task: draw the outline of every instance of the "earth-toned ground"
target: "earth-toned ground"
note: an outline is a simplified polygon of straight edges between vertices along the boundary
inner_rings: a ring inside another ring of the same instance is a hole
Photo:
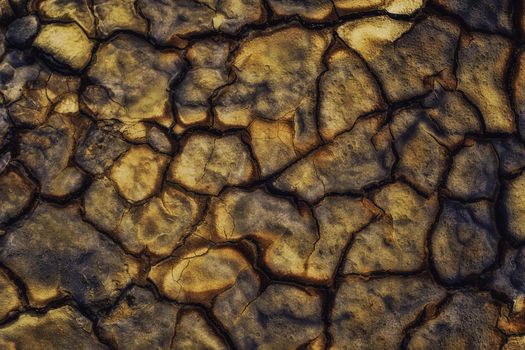
[[[0,0],[0,349],[146,349],[402,349],[525,350],[525,50],[525,10],[519,0]]]

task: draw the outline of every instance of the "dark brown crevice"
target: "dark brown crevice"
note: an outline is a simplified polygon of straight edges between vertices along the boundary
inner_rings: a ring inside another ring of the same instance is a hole
[[[351,52],[360,58],[361,62],[364,64],[367,69],[367,71],[371,74],[379,89],[383,103],[389,105],[391,104],[383,86],[382,82],[380,79],[378,74],[372,68],[360,53],[355,50],[350,46],[338,35],[337,31],[334,30],[334,34],[337,38],[338,42]]]
[[[315,99],[314,116],[316,127],[316,132],[318,137],[321,141],[321,145],[326,142],[323,137],[321,131],[320,125],[321,113],[321,84],[323,77],[330,69],[328,61],[329,57],[337,43],[337,38],[335,30],[333,30],[331,40],[328,46],[324,52],[322,56],[321,62],[323,69],[316,79],[315,86]]]
[[[513,50],[509,59],[506,66],[506,70],[504,79],[505,83],[506,92],[510,105],[511,109],[514,114],[514,121],[517,135],[523,139],[523,135],[525,135],[525,130],[520,130],[520,120],[523,116],[518,113],[518,107],[516,106],[515,95],[515,84],[517,77],[518,70],[521,69],[522,62],[523,49],[516,47],[513,41]]]
[[[339,260],[333,274],[331,283],[326,291],[323,306],[323,320],[325,324],[324,332],[327,337],[327,341],[326,348],[331,348],[333,344],[333,338],[330,332],[331,321],[337,292],[340,286],[344,281],[343,273],[345,260],[354,242],[356,235],[371,225],[379,220],[380,216],[378,215],[367,224],[359,230],[353,233],[347,242],[339,257]]]
[[[0,263],[0,271],[2,271],[16,287],[18,296],[21,302],[23,309],[29,305],[29,299],[27,295],[27,286],[19,276],[11,269],[10,269],[1,262]],[[1,325],[4,323],[9,322],[4,320],[0,324]]]
[[[211,308],[201,304],[192,302],[180,303],[174,301],[164,296],[156,285],[148,278],[145,285],[155,296],[156,299],[161,301],[178,305],[184,308],[194,308],[200,311],[205,317],[208,323],[214,331],[224,342],[228,348],[233,350],[238,348],[234,344],[233,338],[229,333],[225,326],[222,323],[213,313],[213,305]],[[227,242],[214,245],[216,246],[229,246],[234,247],[238,250],[251,261],[254,261],[255,257],[251,256],[248,249],[243,249],[243,242]],[[261,274],[261,280],[266,281],[266,277]],[[183,308],[179,313],[184,312]],[[215,300],[213,300],[212,305],[214,304]],[[259,274],[264,273],[258,271]],[[253,268],[257,271],[256,267]]]
[[[446,306],[450,303],[452,299],[452,294],[447,294],[444,299],[438,302],[434,305],[427,305],[407,327],[403,331],[404,337],[399,347],[399,350],[407,350],[413,332],[424,325],[428,321],[437,317]]]

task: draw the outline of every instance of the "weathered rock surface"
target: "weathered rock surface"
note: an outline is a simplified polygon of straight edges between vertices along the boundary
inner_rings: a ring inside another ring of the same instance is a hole
[[[340,196],[330,196],[325,198],[315,207],[313,212],[319,226],[319,238],[314,244],[314,248],[309,256],[307,260],[306,271],[307,276],[315,280],[327,282],[331,280],[337,271],[336,270],[341,259],[346,245],[356,236],[366,230],[367,225],[374,225],[370,222],[379,214],[379,209],[375,207],[367,199],[355,199],[350,197]]]
[[[413,350],[418,349],[448,349],[465,348],[486,349],[486,350],[498,348],[502,345],[503,339],[496,327],[498,316],[498,308],[487,293],[458,293],[453,295],[451,300],[446,304],[440,314],[435,318],[422,325],[419,329],[416,329],[409,341],[407,349]]]
[[[425,110],[426,118],[422,118],[433,123],[425,123],[428,129],[432,130],[432,134],[440,140],[438,141],[451,149],[458,147],[463,141],[466,134],[482,134],[483,122],[476,109],[465,97],[461,92],[445,90],[441,84],[435,83],[433,91],[423,99],[422,106]],[[412,114],[419,114],[420,110],[416,108],[412,110]]]
[[[83,211],[85,215],[85,219],[99,229],[108,232],[114,232],[122,220],[124,214],[127,210],[126,201],[119,195],[114,183],[109,179],[104,177],[94,181],[87,190],[83,198]]]
[[[393,101],[404,100],[427,93],[431,90],[431,82],[435,80],[442,81],[447,85],[451,84],[454,62],[454,54],[459,35],[459,27],[452,22],[436,17],[429,17],[417,23],[392,19],[387,16],[379,16],[350,21],[337,28],[337,33],[349,46],[361,55],[378,77],[389,100]]]
[[[356,235],[345,258],[343,273],[366,274],[377,272],[408,272],[420,270],[424,267],[426,256],[426,242],[428,233],[435,219],[438,209],[438,201],[435,195],[427,199],[419,195],[407,185],[396,183],[382,188],[372,199],[377,207],[381,209],[382,214],[380,218],[365,228]]]
[[[40,16],[41,16],[45,19],[60,22],[74,22],[84,30],[88,35],[93,36],[95,32],[94,18],[89,5],[88,1],[82,0],[43,0],[37,2],[36,8]]]
[[[525,264],[525,252],[523,248],[516,249],[510,249],[505,252],[501,266],[495,271],[493,273],[491,284],[491,288],[496,291],[505,295],[507,299],[516,301],[525,296],[525,284],[523,267]]]
[[[495,140],[493,144],[498,156],[499,162],[500,171],[507,175],[517,175],[525,166],[525,143],[516,136],[511,137],[503,139]]]
[[[75,162],[86,171],[94,175],[98,175],[103,173],[111,167],[118,157],[128,150],[129,146],[120,138],[118,134],[100,127],[93,125],[88,130],[83,138],[78,145],[74,156]]]
[[[27,286],[27,292],[31,306],[42,307],[56,299],[69,295],[78,302],[92,309],[109,306],[118,296],[120,291],[131,281],[130,273],[133,262],[110,240],[82,221],[78,208],[74,206],[59,208],[49,204],[40,204],[30,216],[18,223],[1,238],[0,261],[17,274]]]
[[[333,338],[333,347],[343,349],[389,349],[398,348],[403,340],[403,332],[405,328],[415,321],[426,308],[432,308],[446,296],[444,289],[434,284],[430,278],[423,276],[421,277],[389,277],[366,280],[352,277],[344,280],[335,297],[335,302],[330,319],[330,332]]]
[[[363,1],[347,0],[334,0],[333,2],[337,9],[338,13],[343,14],[354,13],[378,10],[384,10],[392,14],[409,15],[421,8],[424,4],[424,0],[367,0]]]
[[[30,170],[33,175],[40,181],[42,194],[55,198],[65,198],[81,188],[85,180],[85,174],[78,169],[70,165],[70,161],[73,155],[75,144],[78,137],[77,121],[71,117],[59,114],[54,114],[48,118],[46,123],[34,129],[22,132],[20,136],[20,153],[19,158]]]
[[[21,98],[17,100],[9,106],[9,114],[16,125],[29,126],[37,126],[43,124],[46,120],[50,111],[51,104],[46,93],[46,89],[40,88],[33,89],[29,88],[30,89],[24,89]]]
[[[507,299],[508,295],[504,296],[500,294],[497,294],[508,302],[504,303],[500,309],[500,313],[497,326],[503,335],[510,336],[514,336],[519,335],[524,333],[525,325],[525,315],[523,307],[524,305],[523,301],[524,301],[523,295],[519,295],[513,299]],[[508,340],[510,341],[513,337],[509,337]],[[500,293],[502,291],[496,291],[496,293]]]
[[[9,1],[8,1],[5,0],[0,2],[0,19],[7,21],[8,20],[12,19],[12,18],[14,15],[14,11]]]
[[[140,16],[135,6],[135,2],[131,0],[95,0],[93,3],[93,14],[96,19],[95,21],[98,31],[104,36],[108,36],[118,30],[128,30],[140,33],[145,33],[147,30],[147,21]]]
[[[441,279],[448,283],[457,283],[482,272],[495,262],[498,246],[498,236],[491,202],[483,201],[467,204],[449,200],[445,200],[438,222],[432,235],[430,248],[435,268]]]
[[[151,199],[146,203],[140,206],[131,208],[119,216],[117,212],[112,216],[111,221],[119,223],[115,230],[115,236],[123,245],[129,251],[136,254],[147,252],[154,256],[164,257],[169,255],[191,231],[192,227],[196,224],[199,217],[201,202],[194,197],[172,187],[166,186],[158,196]],[[101,203],[99,202],[94,205],[95,208],[100,207]]]
[[[319,131],[324,140],[331,140],[337,135],[352,128],[358,118],[368,113],[384,108],[380,89],[373,76],[358,55],[346,49],[339,49],[330,54],[328,58],[328,70],[322,77],[320,81],[320,92]]]
[[[246,184],[255,178],[255,169],[247,147],[238,136],[233,135],[220,137],[209,134],[196,134],[189,137],[181,147],[180,151],[174,158],[167,175],[169,180],[178,183],[187,189],[201,193],[216,195],[226,186]]]
[[[510,337],[502,349],[505,350],[517,350],[521,349],[525,347],[525,336],[520,336],[522,337]]]
[[[162,129],[158,126],[152,126],[148,131],[147,138],[147,142],[155,151],[168,154],[172,153],[174,146],[173,141],[170,137],[166,132],[166,130]]]
[[[449,153],[447,148],[440,141],[439,135],[436,131],[433,124],[433,119],[423,110],[415,110],[405,109],[395,114],[390,130],[395,141],[394,145],[399,158],[395,171],[398,176],[404,179],[419,190],[427,194],[433,193],[438,187],[449,162]]]
[[[521,175],[508,181],[503,185],[502,194],[502,205],[501,210],[504,218],[503,223],[506,229],[506,234],[516,241],[521,242],[525,240],[525,203],[524,199],[525,183],[525,175]]]
[[[489,35],[474,34],[470,36],[462,35],[459,48],[457,73],[458,81],[458,89],[464,92],[469,99],[478,107],[483,117],[487,132],[504,132],[511,133],[516,130],[515,119],[506,90],[506,83],[505,78],[507,65],[511,55],[512,49],[510,41],[497,35]]]
[[[150,276],[163,294],[174,300],[181,302],[186,302],[210,304],[216,297],[236,284],[238,279],[247,278],[240,275],[247,275],[251,279],[256,279],[255,273],[246,258],[236,250],[228,247],[220,248],[208,249],[204,248],[177,259],[166,260],[158,265],[153,267]]]
[[[319,148],[285,170],[276,180],[273,184],[280,190],[293,193],[310,202],[314,202],[329,193],[361,192],[365,187],[379,183],[389,178],[391,168],[394,162],[394,156],[391,150],[389,130],[382,128],[383,116],[373,116],[357,123],[353,129],[336,137],[333,142]]]
[[[214,102],[217,122],[224,127],[249,126],[254,119],[263,119],[269,121],[286,121],[293,124],[294,149],[298,152],[306,152],[319,143],[315,120],[316,80],[323,70],[322,63],[323,55],[330,42],[327,32],[306,30],[299,27],[286,27],[255,34],[242,43],[233,60],[232,64],[236,74],[236,80],[221,90]],[[270,153],[263,159],[256,154],[261,164],[271,162],[276,153]],[[281,65],[286,61],[286,66]]]
[[[33,195],[35,191],[35,185],[19,170],[13,168],[9,168],[0,173],[0,188],[2,189],[0,192],[0,225],[6,224],[10,220],[21,214],[23,210],[29,206]]]
[[[446,182],[446,189],[449,190],[452,196],[466,201],[470,201],[482,199],[493,199],[498,187],[498,157],[493,147],[489,144],[482,143],[473,141],[466,144],[454,157]]]
[[[25,84],[36,79],[41,71],[41,65],[37,63],[33,57],[22,51],[13,50],[5,53],[0,62],[0,70],[2,79],[0,79],[0,91],[2,94],[2,99],[6,102],[12,102],[18,100],[23,93]]]
[[[211,328],[203,314],[194,310],[189,310],[188,312],[182,311],[179,317],[175,331],[175,335],[172,342],[172,348],[174,349],[191,350],[196,348],[201,349],[205,349],[224,350],[228,349],[222,338],[218,336],[213,328]]]
[[[525,139],[525,92],[524,94],[525,86],[525,54],[522,50],[518,55],[516,61],[516,67],[515,74],[512,81],[512,92],[513,96],[511,97],[515,106],[515,110],[518,116],[517,123],[518,121],[518,129],[522,139]]]
[[[149,290],[136,287],[132,287],[124,296],[111,313],[100,320],[97,326],[101,331],[102,337],[118,348],[123,348],[132,350],[137,349],[169,349],[172,339],[174,335],[178,309],[176,305],[161,301],[156,300],[153,294]]]
[[[39,126],[46,122],[52,112],[71,116],[77,114],[79,110],[77,92],[80,85],[80,78],[73,76],[69,76],[51,72],[46,69],[41,69],[38,74],[28,80],[20,91],[22,95],[8,107],[9,114],[15,124],[19,126],[32,127]]]
[[[8,143],[10,135],[10,132],[12,128],[12,124],[9,119],[9,117],[5,108],[0,108],[0,147],[4,146]]]
[[[83,98],[87,111],[97,119],[117,119],[125,123],[131,124],[146,120],[155,121],[168,127],[173,120],[168,90],[171,82],[181,70],[183,64],[178,53],[170,50],[164,51],[157,51],[147,42],[137,37],[125,34],[121,34],[114,39],[99,46],[92,63],[87,70],[87,75],[92,83],[84,91]]]
[[[505,0],[445,0],[433,0],[433,2],[450,12],[461,17],[468,25],[475,30],[498,32],[506,34],[510,34],[512,30],[512,17],[508,11],[511,5],[511,1]]]
[[[44,314],[26,314],[22,315],[13,323],[0,329],[0,346],[6,349],[18,349],[22,350],[41,349],[70,349],[68,348],[100,350],[108,348],[98,341],[93,332],[93,326],[90,320],[85,317],[72,307],[68,306],[63,307],[51,310]]]
[[[3,271],[0,271],[0,320],[2,320],[9,316],[13,312],[18,310],[22,305],[22,303],[19,297],[19,292],[16,286]]]
[[[240,296],[234,291],[222,295],[217,300],[213,310],[214,314],[219,318],[229,332],[235,345],[241,349],[249,349],[265,347],[271,348],[292,349],[311,342],[323,332],[322,315],[322,305],[320,296],[314,291],[305,290],[289,285],[274,284],[269,286],[258,296],[252,300],[247,300]]]
[[[214,93],[222,86],[226,85],[229,79],[226,63],[231,45],[226,42],[217,42],[210,40],[195,43],[188,51],[187,56],[193,68],[185,74],[184,78],[178,86],[174,94],[175,105],[177,109],[177,119],[182,125],[187,126],[198,124],[202,124],[209,121],[209,109],[211,109],[209,101]]]
[[[365,200],[358,200],[346,197],[327,197],[315,207],[313,213],[303,206],[298,208],[289,200],[269,195],[261,190],[251,192],[241,191],[229,191],[216,200],[212,201],[208,215],[196,232],[197,236],[213,242],[222,242],[252,237],[256,239],[263,248],[262,258],[267,267],[276,274],[312,281],[330,281],[334,274],[346,243],[351,239],[352,235],[370,222],[377,212],[373,205]],[[253,216],[245,216],[246,212],[253,213]],[[319,224],[319,231],[317,231],[316,219]]]
[[[139,0],[138,5],[141,11],[151,24],[151,35],[159,44],[181,46],[185,44],[185,39],[197,34],[203,34],[215,31],[219,31],[231,34],[237,32],[245,25],[262,21],[266,15],[260,0],[235,1],[229,0],[218,2],[206,0],[201,2],[189,0],[165,0],[161,1]]]
[[[451,150],[457,148],[462,144],[466,134],[473,134],[481,132],[482,125],[473,107],[458,93],[445,91],[440,85],[434,87],[434,92],[423,99],[422,108],[410,108],[402,109],[394,114],[390,129],[395,141],[395,148],[399,158],[395,171],[397,176],[403,178],[419,190],[429,195],[436,190],[443,180],[443,175],[449,166]],[[458,119],[457,115],[461,115],[461,119]]]
[[[334,5],[330,0],[308,0],[304,1],[286,0],[270,0],[269,3],[274,14],[280,17],[284,17],[297,15],[306,20],[317,22],[318,21],[326,21],[335,16]]]
[[[32,43],[30,42],[34,39],[38,32],[39,26],[39,22],[37,17],[33,16],[28,16],[17,19],[10,24],[5,34],[7,41],[16,46],[24,48]]]
[[[299,157],[299,152],[295,149],[294,140],[294,126],[291,122],[283,121],[279,121],[275,122],[262,120],[253,120],[248,129],[250,136],[254,157],[259,167],[262,176],[266,177],[276,173],[290,164]]]
[[[82,70],[89,63],[94,45],[85,34],[83,30],[75,24],[50,24],[43,25],[34,42],[34,46],[41,50],[55,62],[75,70]]]
[[[160,188],[165,169],[168,163],[168,157],[155,152],[148,146],[143,145],[138,146],[133,146],[121,157],[116,161],[111,169],[110,177],[114,182],[120,194],[126,199],[135,203],[144,200],[153,196]]]
[[[525,102],[525,6],[519,1],[471,0],[0,0],[0,349],[282,349],[286,350],[361,349],[522,349],[525,333]]]

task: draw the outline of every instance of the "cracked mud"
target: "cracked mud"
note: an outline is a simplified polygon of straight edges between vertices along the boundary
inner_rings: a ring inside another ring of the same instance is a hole
[[[521,0],[0,0],[0,350],[153,349],[362,349],[525,350],[525,7]]]

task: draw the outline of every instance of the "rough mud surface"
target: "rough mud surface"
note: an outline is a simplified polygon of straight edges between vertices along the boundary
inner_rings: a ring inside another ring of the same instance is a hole
[[[311,349],[381,350],[386,349],[525,350],[525,9],[520,0],[0,0],[0,349],[89,349]]]

